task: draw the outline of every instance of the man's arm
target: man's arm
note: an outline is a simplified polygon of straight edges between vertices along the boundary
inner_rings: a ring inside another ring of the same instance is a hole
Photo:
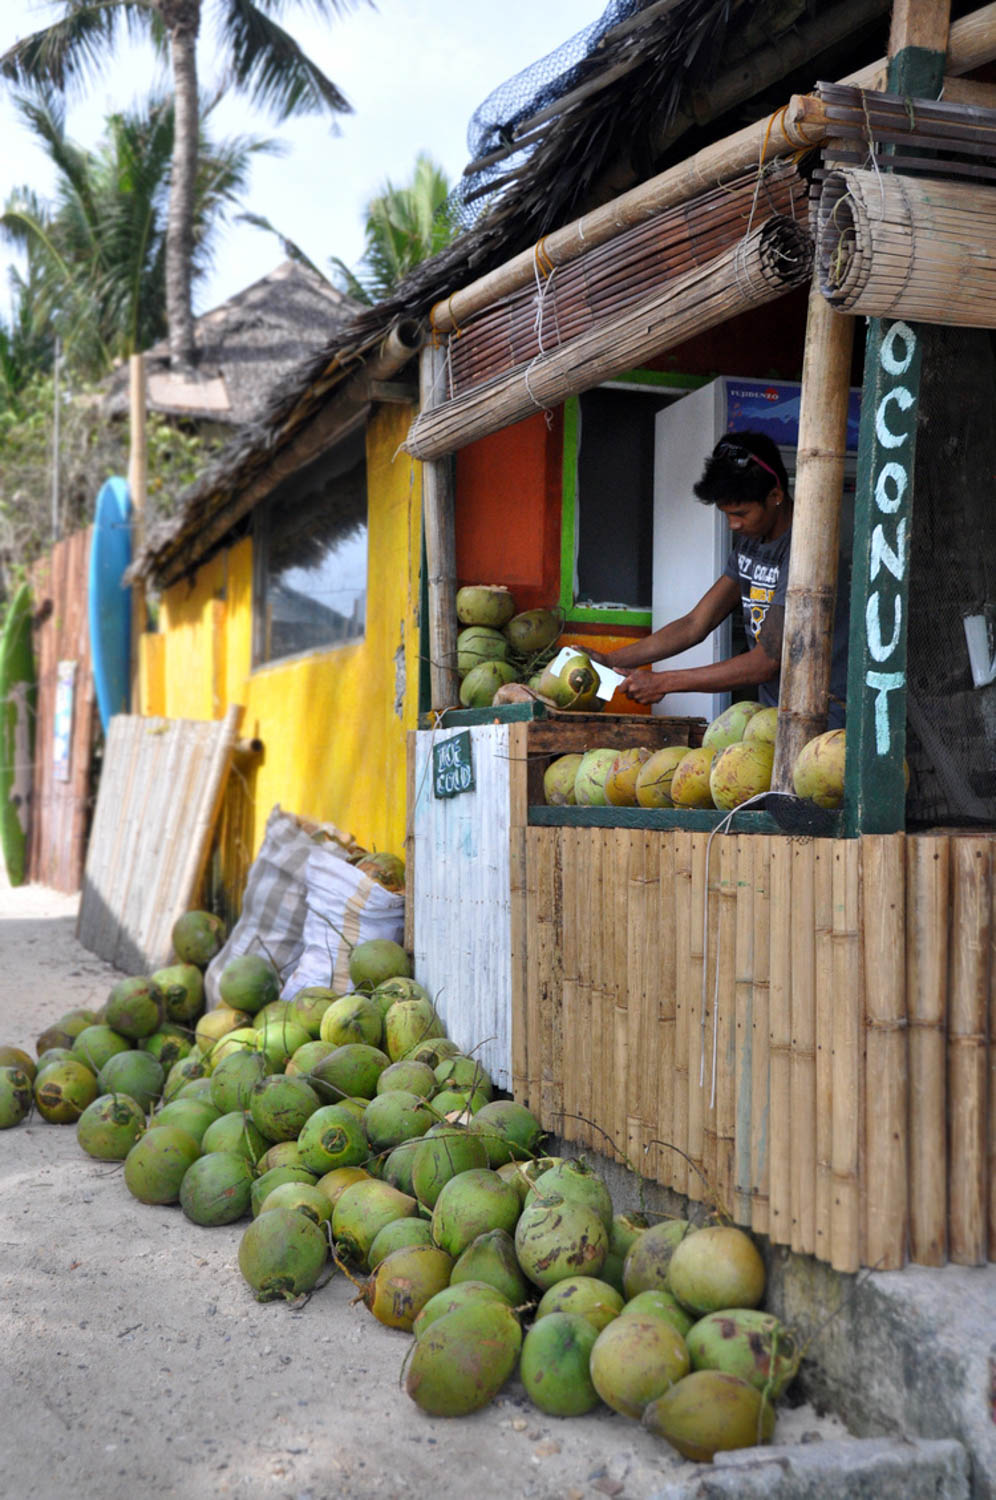
[[[656,672],[641,670],[631,672],[619,689],[638,702],[651,705],[673,692],[715,692],[756,686],[772,680],[778,673],[781,661],[771,657],[762,645],[758,644],[748,651],[728,659],[699,667],[681,668]]]
[[[589,655],[594,659],[621,672],[669,658],[702,641],[739,605],[741,596],[738,581],[723,575],[686,615],[665,625],[650,635],[613,651],[605,652],[590,651]]]

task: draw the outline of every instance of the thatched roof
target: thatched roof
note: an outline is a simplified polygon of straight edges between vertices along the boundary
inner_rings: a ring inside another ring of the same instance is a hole
[[[148,409],[172,416],[242,427],[259,418],[289,375],[336,339],[355,317],[359,306],[304,264],[288,259],[274,270],[196,320],[197,368],[193,379],[170,370],[168,343],[163,341],[145,352]],[[112,415],[124,415],[128,408],[128,373],[126,365],[113,374],[104,408]]]
[[[399,318],[423,319],[433,304],[530,247],[552,229],[612,199],[636,183],[786,103],[790,94],[869,62],[886,52],[889,0],[663,0],[613,0],[590,34],[586,56],[533,92],[532,102],[478,138],[499,146],[522,125],[532,144],[513,151],[498,171],[498,185],[478,170],[470,180],[488,185],[482,217],[445,250],[413,271],[389,298],[334,333],[322,350],[281,383],[255,423],[244,429],[184,497],[180,514],[151,538],[134,571],[155,574],[174,564],[179,552],[194,560],[191,544],[204,520],[261,476],[276,453],[336,396],[336,387],[363,365]],[[536,127],[529,119],[551,110],[550,93],[566,102]],[[552,77],[547,66],[536,79]]]

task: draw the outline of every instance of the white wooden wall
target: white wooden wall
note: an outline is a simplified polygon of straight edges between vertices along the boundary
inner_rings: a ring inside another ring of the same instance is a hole
[[[460,731],[421,731],[416,735],[414,819],[414,968],[417,979],[431,991],[450,1035],[464,1051],[473,1051],[501,1089],[511,1089],[511,1027],[509,807],[509,726],[483,725],[471,727],[475,790],[445,799],[435,798],[432,786],[432,747]]]

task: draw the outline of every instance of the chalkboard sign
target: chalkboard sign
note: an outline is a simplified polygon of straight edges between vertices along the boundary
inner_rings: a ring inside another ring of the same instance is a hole
[[[436,798],[448,798],[473,790],[475,786],[470,731],[464,730],[441,743],[433,746],[433,791]]]

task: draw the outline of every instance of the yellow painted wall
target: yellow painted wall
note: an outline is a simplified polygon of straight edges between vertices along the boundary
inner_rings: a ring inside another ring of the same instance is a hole
[[[408,407],[390,406],[377,409],[367,431],[368,532],[369,540],[366,633],[360,642],[251,671],[252,543],[244,539],[204,565],[192,581],[175,584],[162,599],[161,628],[165,635],[164,701],[148,709],[173,717],[218,718],[232,701],[245,705],[242,735],[262,739],[265,749],[255,775],[254,849],[258,849],[269,810],[277,801],[289,811],[321,821],[332,821],[369,847],[402,853],[405,833],[405,731],[416,726],[420,645],[416,620],[421,539],[421,495],[417,464],[397,451],[412,417]]]

